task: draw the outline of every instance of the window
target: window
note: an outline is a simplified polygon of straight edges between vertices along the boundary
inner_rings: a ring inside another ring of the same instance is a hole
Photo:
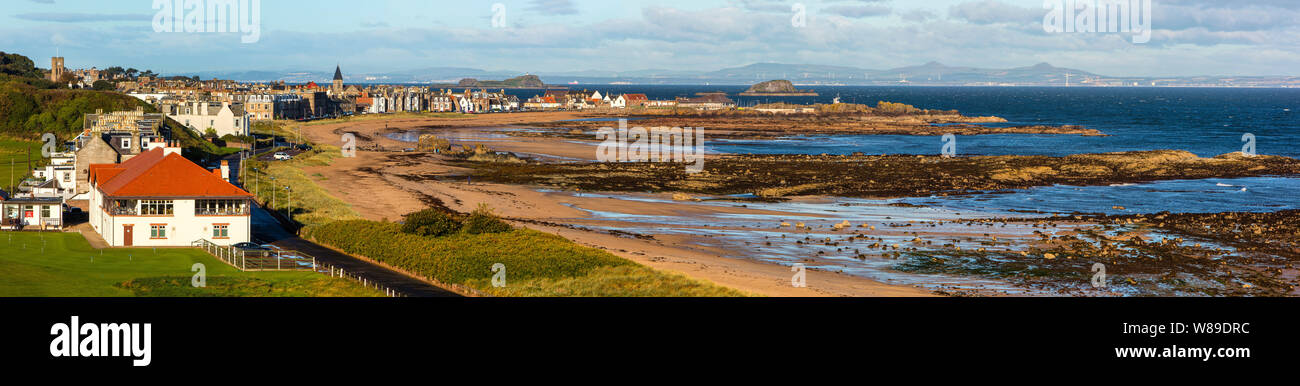
[[[141,202],[141,215],[149,216],[152,215],[173,215],[173,201],[167,200],[146,200]]]
[[[51,218],[51,212],[53,207],[51,206],[41,206],[41,218]]]
[[[152,224],[150,227],[150,239],[167,239],[166,230],[167,224]]]
[[[229,224],[213,224],[213,239],[229,239]]]
[[[248,214],[247,210],[248,206],[246,200],[197,200],[195,203],[195,216],[239,216]]]
[[[131,140],[128,138],[123,138],[121,141],[121,147],[124,148],[129,148],[131,143]]]

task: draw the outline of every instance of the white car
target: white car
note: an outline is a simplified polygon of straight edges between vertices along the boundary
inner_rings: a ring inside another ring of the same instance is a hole
[[[292,159],[292,156],[285,152],[278,152],[273,155],[273,159],[282,161],[284,160],[288,160]]]

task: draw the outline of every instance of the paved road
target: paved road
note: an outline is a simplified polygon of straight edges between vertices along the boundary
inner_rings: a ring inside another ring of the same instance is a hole
[[[285,249],[298,251],[315,257],[317,261],[333,265],[344,269],[347,273],[359,275],[375,281],[411,297],[459,297],[460,295],[450,291],[373,264],[363,261],[351,256],[325,247],[300,238],[295,237],[277,241],[272,244]]]

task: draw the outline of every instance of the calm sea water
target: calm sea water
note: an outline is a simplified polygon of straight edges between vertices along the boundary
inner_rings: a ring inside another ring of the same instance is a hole
[[[1078,153],[1169,149],[1189,151],[1201,156],[1211,156],[1243,150],[1243,134],[1254,134],[1257,153],[1300,157],[1300,89],[1130,88],[960,87],[807,87],[820,93],[819,97],[735,97],[745,86],[650,86],[622,85],[617,86],[583,86],[606,94],[645,93],[652,99],[669,99],[679,96],[691,96],[698,92],[725,91],[743,105],[767,102],[828,103],[838,96],[844,102],[874,104],[878,101],[900,102],[928,109],[957,110],[968,116],[1000,116],[1010,121],[1004,125],[1080,125],[1107,133],[1110,137],[1091,137],[1052,135],[998,135],[958,136],[957,152],[969,155],[1064,155]],[[709,140],[712,150],[728,153],[883,154],[939,154],[942,144],[940,137],[861,135],[793,137],[788,141],[741,141]],[[510,91],[523,97],[539,93],[534,90]]]

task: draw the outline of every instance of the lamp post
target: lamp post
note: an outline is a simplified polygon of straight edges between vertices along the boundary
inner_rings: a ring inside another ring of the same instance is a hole
[[[274,193],[274,190],[272,185],[272,192],[271,190],[272,196],[272,210],[274,210],[277,205],[276,204],[277,200],[276,199],[278,195]],[[276,179],[276,178],[272,176],[268,177],[273,181],[277,180]]]
[[[293,221],[293,217],[292,196],[292,189],[288,186],[284,187],[288,195],[288,217],[291,222]]]

